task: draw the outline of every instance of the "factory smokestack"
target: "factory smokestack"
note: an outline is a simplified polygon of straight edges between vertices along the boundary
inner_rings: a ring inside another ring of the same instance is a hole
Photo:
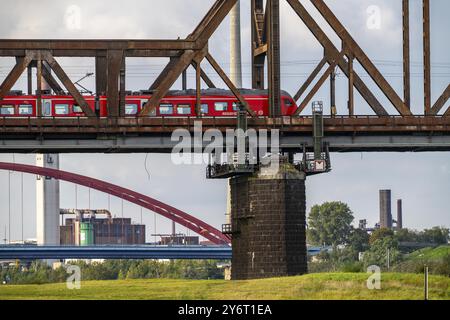
[[[397,229],[399,230],[403,228],[402,219],[402,199],[398,199],[397,202]]]
[[[392,229],[392,222],[391,201],[391,190],[380,190],[380,226],[381,228],[385,228]]]
[[[230,16],[230,75],[232,83],[238,88],[242,88],[242,71],[241,48],[241,33],[240,10],[240,1],[239,0],[231,11]]]

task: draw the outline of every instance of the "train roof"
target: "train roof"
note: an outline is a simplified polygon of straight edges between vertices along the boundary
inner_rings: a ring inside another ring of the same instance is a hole
[[[201,89],[201,96],[230,96],[235,97],[231,90],[214,88],[210,88],[208,89]],[[170,90],[165,96],[196,96],[196,89],[189,89],[187,90]],[[250,89],[239,89],[240,93],[247,96],[257,96],[268,95],[268,90]],[[282,90],[281,92],[282,96],[286,96],[291,97],[291,95],[286,91]],[[140,91],[141,94],[152,94],[152,91]]]
[[[231,90],[214,88],[207,89],[201,89],[201,96],[226,96],[235,97]],[[166,97],[175,96],[196,96],[196,89],[189,89],[187,90],[169,90],[166,95]],[[249,96],[261,96],[268,95],[268,90],[252,89],[245,89],[238,89],[242,95]],[[126,95],[137,95],[135,96],[144,95],[152,95],[154,91],[150,90],[141,90],[136,92],[126,91]],[[7,96],[22,96],[25,94],[20,90],[9,91],[9,93]],[[282,90],[281,92],[282,96],[286,96],[291,97],[291,95],[286,91]],[[51,95],[51,91],[47,92],[42,92],[43,95]],[[70,95],[69,93],[65,93],[65,95]]]

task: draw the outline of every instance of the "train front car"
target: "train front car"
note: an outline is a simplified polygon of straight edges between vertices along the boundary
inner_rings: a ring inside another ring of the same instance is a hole
[[[36,108],[36,96],[33,96],[17,94],[18,95],[10,95],[3,98],[0,102],[0,117],[10,118],[21,117],[37,117]]]

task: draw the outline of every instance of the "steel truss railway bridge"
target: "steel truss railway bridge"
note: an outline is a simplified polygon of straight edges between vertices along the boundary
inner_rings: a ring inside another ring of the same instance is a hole
[[[44,78],[54,93],[68,92],[82,109],[86,117],[75,119],[38,118],[22,119],[0,118],[0,152],[133,152],[167,152],[172,146],[168,139],[173,130],[180,127],[191,128],[196,119],[148,118],[178,78],[182,77],[182,87],[186,89],[186,71],[190,66],[196,70],[197,114],[200,115],[201,81],[211,88],[216,86],[202,68],[203,61],[208,62],[249,113],[249,128],[279,128],[282,133],[282,148],[294,149],[303,143],[311,143],[312,122],[309,117],[301,117],[319,89],[330,79],[331,108],[336,108],[335,87],[336,67],[348,78],[348,112],[323,120],[326,139],[332,151],[402,151],[406,150],[417,151],[449,150],[450,106],[446,106],[450,95],[450,84],[433,104],[431,100],[431,57],[430,0],[423,0],[424,107],[421,116],[411,113],[410,58],[410,27],[409,0],[401,0],[403,13],[403,57],[404,81],[403,99],[399,96],[370,58],[323,0],[309,0],[342,42],[339,49],[299,0],[267,0],[251,0],[252,47],[252,88],[257,89],[268,89],[270,104],[270,117],[260,119],[249,108],[244,98],[211,54],[208,47],[209,40],[237,1],[233,0],[217,0],[194,30],[183,40],[0,40],[0,57],[15,57],[16,64],[0,86],[0,101],[8,94],[21,75],[27,70],[28,93],[33,94],[33,68],[36,68],[37,108],[42,111],[41,84]],[[286,1],[324,49],[324,54],[317,66],[295,94],[294,99],[300,103],[294,118],[281,118],[280,23],[280,1]],[[158,77],[148,87],[154,94],[137,117],[133,119],[125,117],[126,77],[126,57],[169,57],[170,61]],[[95,57],[96,94],[108,96],[108,118],[98,118],[57,60],[58,57]],[[397,113],[391,115],[354,69],[355,62],[364,69]],[[206,119],[202,119],[204,128],[235,128],[233,119]],[[371,116],[359,116],[354,101],[355,89],[374,112]]]
[[[17,62],[0,86],[0,101],[7,96],[21,75],[27,71],[28,94],[33,94],[33,68],[36,69],[37,104],[38,114],[42,114],[42,98],[41,84],[44,78],[55,94],[69,93],[84,112],[85,117],[64,119],[54,118],[14,118],[0,117],[0,152],[52,152],[146,152],[169,153],[176,143],[170,139],[174,129],[185,128],[193,134],[195,121],[202,121],[203,130],[214,128],[223,131],[236,128],[236,118],[202,118],[200,110],[202,80],[210,89],[216,86],[201,67],[204,62],[208,62],[247,112],[249,129],[280,129],[280,150],[291,153],[301,151],[302,147],[313,148],[313,119],[305,114],[306,109],[325,82],[330,81],[330,110],[336,110],[335,81],[337,68],[348,78],[348,96],[346,114],[332,112],[332,116],[323,118],[324,141],[333,152],[377,151],[450,151],[450,83],[436,101],[432,101],[430,6],[434,1],[423,0],[423,54],[424,88],[423,112],[415,114],[411,111],[410,30],[409,0],[396,0],[402,3],[403,23],[403,68],[403,93],[401,97],[338,18],[323,0],[309,0],[341,42],[337,46],[300,0],[251,0],[252,89],[268,89],[269,101],[269,117],[259,117],[249,108],[247,102],[209,51],[208,42],[238,0],[217,0],[194,30],[183,40],[0,40],[0,57],[14,57]],[[281,109],[280,26],[280,1],[286,1],[323,48],[323,56],[308,78],[300,86],[294,97],[300,104],[293,117],[282,117]],[[170,61],[158,77],[147,87],[153,94],[139,114],[132,118],[125,116],[126,78],[126,57],[168,57]],[[108,96],[108,117],[100,118],[89,107],[85,99],[58,61],[58,57],[95,57],[96,94]],[[196,117],[187,118],[149,117],[177,80],[181,77],[183,89],[187,89],[186,70],[191,67],[196,71]],[[357,72],[354,64],[359,64],[375,84],[389,105],[383,105]],[[355,89],[373,111],[371,116],[359,116],[354,97]],[[266,250],[260,252],[265,261],[284,261],[289,258],[286,254],[271,260],[265,256]],[[208,234],[217,239],[226,240],[226,236],[211,229]],[[250,270],[247,260],[233,270]],[[256,277],[260,274],[238,274],[237,278]],[[246,260],[249,253],[245,249],[239,259]],[[197,221],[198,231],[202,231],[203,222]],[[255,260],[257,267],[267,266]],[[150,200],[137,197],[138,202]],[[233,245],[233,253],[240,247]],[[182,225],[191,223],[179,220]],[[280,271],[279,275],[291,272]],[[302,207],[304,203],[293,203]]]

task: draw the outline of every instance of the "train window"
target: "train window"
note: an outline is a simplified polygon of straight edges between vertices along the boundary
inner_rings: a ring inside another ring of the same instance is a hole
[[[208,104],[201,104],[201,113],[204,114],[210,113],[209,112],[209,108]]]
[[[73,112],[76,113],[83,113],[83,111],[81,107],[77,105],[73,105]]]
[[[232,107],[233,107],[233,111],[239,111],[239,104],[241,103],[237,102],[233,102]]]
[[[55,107],[55,114],[58,115],[67,115],[69,112],[69,105],[67,104],[56,104]]]
[[[32,115],[33,111],[32,105],[25,104],[21,104],[20,106],[19,104],[19,115]]]
[[[13,115],[15,113],[14,106],[12,105],[3,105],[1,106],[0,107],[0,115]]]
[[[226,102],[216,102],[215,105],[215,111],[227,111],[228,105],[228,103]]]
[[[191,106],[187,104],[181,104],[177,106],[177,113],[180,115],[186,115],[191,114]]]
[[[173,114],[173,105],[171,104],[160,104],[159,110],[161,115],[169,115]]]
[[[128,115],[136,115],[138,112],[138,105],[136,104],[126,104],[125,107],[125,114]]]
[[[286,107],[292,107],[293,105],[294,104],[290,101],[292,100],[286,99],[284,99],[284,103]]]

